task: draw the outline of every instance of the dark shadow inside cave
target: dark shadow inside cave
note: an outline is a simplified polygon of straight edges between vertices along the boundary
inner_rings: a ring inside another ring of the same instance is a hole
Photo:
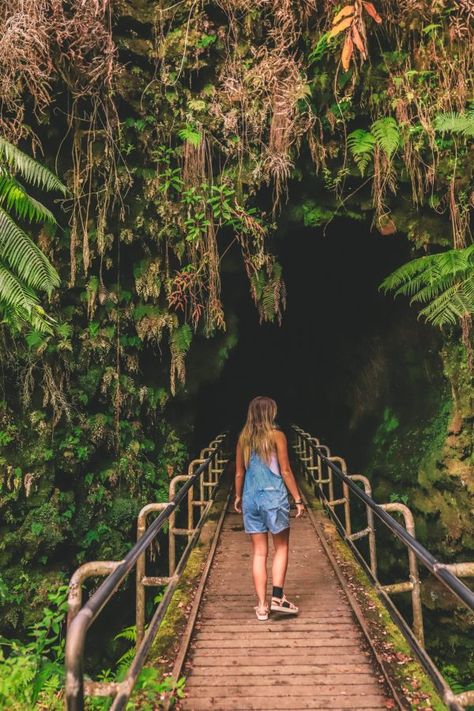
[[[369,222],[338,218],[322,229],[284,223],[275,238],[275,247],[282,265],[287,289],[287,305],[282,324],[260,323],[250,296],[247,279],[235,256],[230,256],[223,262],[223,295],[226,312],[237,325],[237,342],[217,379],[200,387],[196,395],[194,441],[195,449],[225,427],[234,432],[242,425],[249,400],[260,393],[275,397],[279,407],[279,423],[284,426],[296,421],[342,453],[350,454],[358,459],[356,438],[351,435],[351,421],[356,397],[371,399],[370,373],[365,393],[353,387],[375,351],[390,339],[398,338],[393,332],[403,324],[400,337],[408,339],[407,350],[413,347],[414,340],[423,345],[433,339],[432,330],[416,320],[416,314],[405,299],[396,299],[379,291],[379,286],[385,276],[409,259],[409,245],[404,235],[384,236],[371,230]],[[404,379],[404,364],[397,370],[397,354],[393,354],[395,363],[390,363],[391,379]],[[191,356],[190,373],[192,378],[193,361]],[[408,392],[399,394],[401,398],[408,396]]]

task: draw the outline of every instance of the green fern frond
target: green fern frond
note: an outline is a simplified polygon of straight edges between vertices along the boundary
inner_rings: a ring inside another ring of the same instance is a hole
[[[419,258],[403,265],[385,279],[381,286],[384,291],[394,291],[396,296],[401,294],[411,297],[411,304],[426,304],[419,315],[435,326],[454,325],[465,315],[474,314],[474,244],[462,249],[456,249]]]
[[[27,309],[20,307],[13,307],[8,305],[5,300],[0,297],[0,323],[7,325],[12,332],[17,333],[23,332],[26,326],[34,330],[29,333],[34,332],[38,334],[51,335],[54,333],[57,323],[52,317],[48,316],[39,304],[31,303],[31,309]],[[0,273],[0,283],[3,277]],[[29,343],[27,336],[27,342]]]
[[[120,639],[124,639],[131,642],[135,643],[137,638],[137,634],[136,625],[131,626],[127,627],[122,630],[117,634],[116,634],[114,638],[115,640]]]
[[[38,300],[34,292],[26,286],[0,261],[0,303],[4,304],[15,311],[23,311],[28,315],[30,315],[34,307],[38,304]]]
[[[402,296],[412,297],[424,288],[432,288],[434,292],[439,293],[436,291],[439,287],[440,273],[436,265],[427,265],[424,271],[400,286],[395,292],[395,296],[404,295]]]
[[[0,136],[0,161],[4,162],[13,172],[17,173],[27,182],[41,189],[48,191],[57,191],[67,196],[68,191],[67,187],[60,181],[58,177],[47,168],[6,140]]]
[[[391,158],[398,148],[400,144],[400,131],[397,121],[392,117],[388,116],[377,120],[371,125],[371,131],[379,147],[384,151],[388,158]]]
[[[60,682],[62,670],[61,666],[56,662],[45,660],[37,671],[31,690],[33,703],[36,703],[41,692],[56,692],[60,687]]]
[[[467,270],[474,268],[474,244],[462,249],[455,249],[446,251],[436,255],[436,262],[440,270],[443,275],[456,275],[464,273]]]
[[[474,111],[463,113],[453,111],[439,114],[435,117],[434,126],[436,131],[443,133],[451,132],[452,133],[461,134],[467,137],[474,137]]]
[[[191,344],[192,338],[192,332],[191,327],[187,324],[183,324],[172,332],[170,340],[171,346],[174,351],[178,353],[184,354],[188,351]]]
[[[348,147],[350,152],[353,157],[355,162],[359,169],[362,176],[363,176],[366,168],[373,155],[374,148],[376,140],[373,134],[363,129],[356,129],[348,135],[347,140]]]
[[[0,257],[15,273],[17,277],[29,287],[42,290],[49,293],[60,284],[59,275],[47,258],[26,233],[18,227],[5,210],[0,207]]]
[[[202,138],[202,134],[191,126],[186,126],[186,127],[178,131],[178,136],[184,141],[186,141],[194,146],[199,146],[201,142]]]
[[[133,646],[122,655],[117,662],[117,672],[120,678],[122,673],[128,669],[134,658],[136,653],[135,647]]]
[[[474,313],[474,302],[473,279],[470,279],[470,289],[468,284],[456,284],[445,291],[424,308],[420,311],[420,315],[435,326],[441,327],[447,324],[455,325],[465,315]]]
[[[56,221],[50,210],[41,203],[30,196],[18,182],[11,176],[7,174],[2,175],[0,168],[0,204],[4,206],[9,212],[14,211],[19,218],[38,222],[47,222],[55,225]]]
[[[406,263],[398,268],[383,281],[380,288],[386,292],[398,290],[396,294],[405,293],[401,290],[417,276],[424,273],[429,266],[429,256],[424,256]]]

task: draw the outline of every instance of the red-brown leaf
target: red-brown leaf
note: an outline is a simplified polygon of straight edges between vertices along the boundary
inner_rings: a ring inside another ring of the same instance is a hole
[[[376,22],[380,24],[382,22],[382,18],[381,17],[378,13],[373,3],[364,0],[363,5],[366,11]]]
[[[343,68],[346,72],[349,68],[353,52],[353,42],[350,34],[347,34],[343,47],[341,56],[341,60]]]
[[[332,23],[334,27],[339,21],[348,16],[354,14],[354,5],[347,5],[339,11],[333,19]]]
[[[330,38],[337,36],[341,32],[350,27],[353,21],[353,17],[352,16],[345,18],[332,28],[327,36]]]
[[[352,30],[352,38],[354,43],[356,47],[362,55],[363,59],[366,59],[366,49],[362,38],[358,29],[354,23]]]

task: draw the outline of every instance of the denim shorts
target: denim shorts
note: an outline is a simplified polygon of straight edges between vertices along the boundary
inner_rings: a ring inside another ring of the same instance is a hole
[[[281,486],[269,487],[251,492],[244,491],[242,501],[242,507],[244,527],[246,534],[270,532],[276,534],[286,529],[290,526],[289,518],[290,510],[288,495],[283,485],[284,491]]]

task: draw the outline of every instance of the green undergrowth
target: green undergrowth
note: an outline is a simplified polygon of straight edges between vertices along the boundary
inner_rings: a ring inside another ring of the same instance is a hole
[[[61,586],[56,592],[48,594],[48,606],[43,608],[41,619],[30,627],[27,640],[23,641],[0,637],[0,661],[3,670],[0,679],[0,709],[7,711],[60,711],[64,706],[64,678],[65,620],[67,609],[67,586]],[[173,681],[170,674],[178,644],[185,626],[193,596],[207,558],[219,517],[226,499],[227,487],[223,485],[218,491],[198,540],[190,555],[182,575],[173,595],[151,650],[148,661],[138,679],[131,699],[127,705],[127,711],[138,709],[148,711],[162,707],[165,697],[169,697],[171,705],[184,694],[185,677]],[[95,677],[98,681],[107,682],[123,680],[135,654],[136,628],[132,626],[125,629],[115,636],[115,640],[125,640],[130,645],[117,662],[114,668],[103,669]],[[85,707],[89,711],[104,711],[111,706],[110,698],[87,697]],[[162,598],[160,593],[155,599],[156,604]]]

